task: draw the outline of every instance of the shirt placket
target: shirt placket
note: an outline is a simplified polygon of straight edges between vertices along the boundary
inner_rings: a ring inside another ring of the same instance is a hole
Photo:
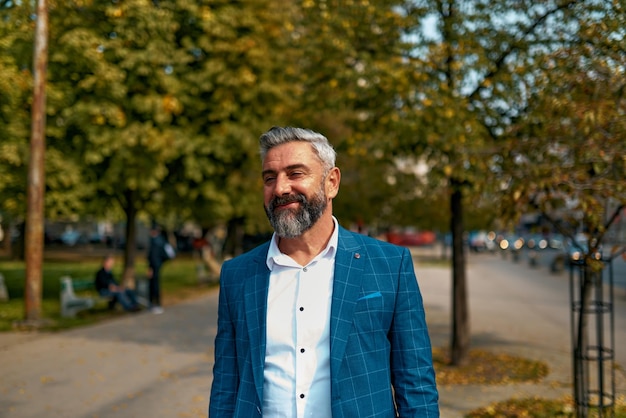
[[[313,353],[312,348],[311,333],[307,331],[307,325],[311,323],[311,316],[314,312],[307,296],[306,288],[308,287],[304,282],[311,279],[310,266],[306,266],[298,272],[298,282],[296,298],[296,354],[295,380],[296,396],[296,408],[298,417],[303,417],[311,383],[312,375],[310,360],[308,356]]]

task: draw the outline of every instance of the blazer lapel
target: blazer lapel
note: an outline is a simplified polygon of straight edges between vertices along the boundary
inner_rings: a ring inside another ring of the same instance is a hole
[[[263,378],[266,341],[266,322],[267,296],[270,272],[266,264],[267,247],[266,249],[258,252],[259,256],[254,259],[248,266],[247,272],[246,276],[241,278],[244,282],[244,305],[248,335],[250,346],[251,363],[255,386],[259,399],[262,399]]]
[[[365,254],[361,253],[362,249],[351,233],[340,227],[339,232],[339,240],[335,263],[330,324],[331,376],[337,376],[344,354],[349,333],[352,327],[354,310],[361,286],[362,274],[364,267]]]

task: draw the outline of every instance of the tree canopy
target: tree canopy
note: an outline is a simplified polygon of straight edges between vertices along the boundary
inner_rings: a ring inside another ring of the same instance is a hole
[[[444,229],[447,220],[454,237],[455,320],[461,321],[453,340],[453,361],[462,362],[467,352],[468,323],[465,296],[465,263],[462,238],[468,213],[479,228],[496,218],[495,207],[510,219],[530,209],[550,213],[563,208],[599,239],[608,226],[607,204],[621,209],[625,203],[624,121],[625,23],[623,2],[600,0],[308,0],[236,2],[221,0],[72,0],[51,2],[48,79],[46,209],[49,217],[88,215],[126,220],[130,229],[138,217],[171,223],[194,220],[207,228],[223,223],[253,233],[270,229],[262,210],[257,136],[274,125],[301,125],[325,133],[337,148],[344,181],[335,207],[341,222],[386,226],[394,223]],[[18,219],[23,212],[32,58],[33,13],[28,2],[1,2],[0,41],[0,211]]]
[[[600,244],[608,229],[626,203],[626,140],[626,111],[624,75],[626,71],[624,20],[624,10],[616,3],[614,7],[605,9],[601,19],[581,19],[576,42],[557,49],[546,55],[535,67],[533,88],[529,89],[527,113],[511,127],[508,147],[510,153],[506,159],[507,193],[504,202],[509,209],[517,211],[521,208],[534,207],[560,225],[562,231],[571,238],[577,232],[586,232],[595,244],[589,247],[591,253]]]

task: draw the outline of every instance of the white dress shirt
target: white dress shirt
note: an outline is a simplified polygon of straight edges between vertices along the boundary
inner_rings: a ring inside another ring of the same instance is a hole
[[[267,265],[270,270],[267,310],[266,344],[263,395],[263,417],[275,418],[331,417],[330,346],[330,312],[336,250],[338,241],[338,221],[333,217],[334,231],[326,248],[305,266],[301,266],[290,257],[281,253],[278,247],[278,237],[273,235],[267,257]]]

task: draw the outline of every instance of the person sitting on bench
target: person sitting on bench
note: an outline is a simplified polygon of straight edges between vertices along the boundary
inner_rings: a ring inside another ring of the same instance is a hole
[[[119,285],[112,274],[112,270],[115,260],[111,254],[104,257],[101,268],[97,271],[95,279],[95,285],[96,289],[101,296],[110,298],[109,306],[110,310],[114,308],[118,301],[125,311],[135,312],[141,309],[137,301],[135,293],[133,290]]]

